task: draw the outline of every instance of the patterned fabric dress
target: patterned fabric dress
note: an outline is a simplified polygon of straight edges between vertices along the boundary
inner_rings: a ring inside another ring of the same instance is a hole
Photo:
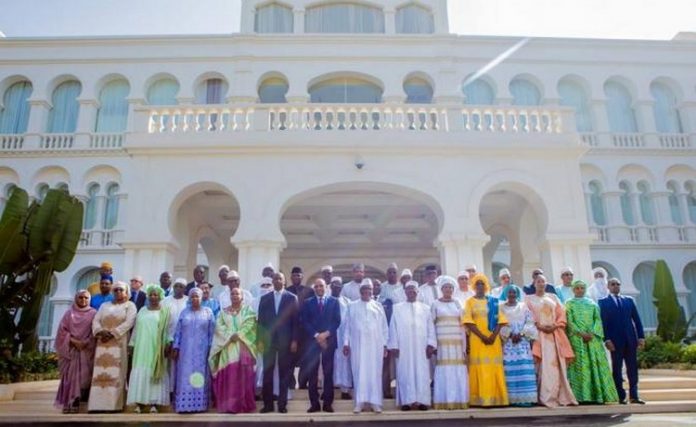
[[[95,335],[102,331],[110,331],[116,338],[104,343],[98,340],[96,348],[94,368],[88,406],[88,411],[122,411],[125,400],[125,388],[128,365],[127,349],[128,333],[134,325],[137,311],[135,304],[130,301],[117,304],[108,301],[102,305],[94,318],[92,325],[93,334]]]
[[[502,302],[500,306],[509,323],[501,329],[501,336],[504,342],[503,349],[503,356],[505,375],[508,392],[509,401],[511,405],[520,406],[530,406],[538,401],[538,395],[535,367],[530,342],[536,339],[538,333],[531,313],[524,303],[517,302],[515,306],[510,306]],[[515,344],[509,338],[511,334],[521,334],[521,340]]]
[[[461,322],[462,308],[457,300],[446,302],[435,300],[431,306],[431,316],[434,322],[437,341],[437,359],[434,374],[433,409],[468,409],[469,395],[469,381],[465,359],[466,349],[466,334]]]
[[[180,315],[174,338],[173,348],[178,350],[178,357],[174,388],[175,392],[174,405],[175,411],[180,413],[185,412],[189,413],[206,411],[210,407],[211,380],[208,362],[209,352],[215,328],[215,318],[211,309],[201,306],[197,311],[187,307]]]
[[[604,333],[598,305],[586,296],[582,298],[574,298],[566,302],[567,318],[568,322],[567,329],[568,336],[575,355],[575,361],[568,366],[568,378],[575,397],[579,402],[612,403],[618,402],[618,397],[604,349]],[[592,340],[586,343],[579,334],[581,332],[593,334]]]
[[[480,406],[505,406],[509,404],[503,364],[503,357],[502,344],[499,338],[491,345],[487,345],[477,336],[472,333],[469,337],[470,353],[469,357],[470,399],[471,405]],[[488,327],[489,301],[490,297],[482,298],[471,297],[465,303],[463,324],[474,324],[484,334],[491,334]],[[506,324],[507,320],[503,311],[498,312],[498,324]],[[494,304],[499,311],[499,304]]]

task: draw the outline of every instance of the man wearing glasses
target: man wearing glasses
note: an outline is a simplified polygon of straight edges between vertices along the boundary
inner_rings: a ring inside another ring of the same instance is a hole
[[[561,276],[562,284],[556,287],[556,294],[563,304],[574,297],[573,289],[572,288],[572,284],[574,277],[574,273],[570,267],[564,267],[561,271]]]

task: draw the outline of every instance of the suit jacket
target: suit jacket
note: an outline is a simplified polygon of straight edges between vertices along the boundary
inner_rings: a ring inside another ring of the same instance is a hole
[[[144,291],[140,290],[136,293],[131,291],[130,301],[134,303],[136,306],[137,310],[139,310],[145,305],[147,297]]]
[[[533,283],[530,284],[523,287],[523,291],[525,295],[532,295],[536,293],[535,288]],[[556,295],[557,295],[556,288],[551,284],[547,283],[545,286],[545,293],[550,293]]]
[[[301,309],[304,303],[311,298],[315,296],[314,290],[310,287],[301,285],[297,286],[293,285],[286,288],[286,290],[294,294],[298,297],[298,301]]]
[[[621,308],[619,308],[614,300],[612,294],[607,297],[603,298],[598,301],[605,335],[605,341],[610,339],[616,348],[620,348],[629,345],[635,347],[637,346],[637,339],[644,339],[644,332],[642,323],[635,304],[632,297],[618,295],[621,302]]]
[[[320,314],[318,298],[316,296],[311,298],[306,301],[301,310],[300,318],[305,334],[306,340],[314,340],[314,335],[321,332],[330,331],[330,336],[328,342],[329,348],[337,348],[337,331],[341,323],[340,306],[338,299],[325,295],[324,298],[324,308]]]
[[[288,351],[292,341],[298,341],[299,335],[299,306],[297,297],[293,294],[283,289],[277,315],[275,309],[275,301],[274,296],[275,292],[271,292],[261,297],[258,308],[258,328],[259,338],[263,344],[265,352],[274,347],[282,352]]]

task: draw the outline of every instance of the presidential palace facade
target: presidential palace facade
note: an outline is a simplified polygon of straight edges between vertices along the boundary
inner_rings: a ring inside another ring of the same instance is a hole
[[[382,277],[390,261],[418,273],[431,262],[452,276],[472,262],[491,275],[508,266],[516,283],[529,283],[532,269],[541,266],[555,283],[563,266],[572,266],[578,277],[589,279],[592,267],[601,266],[623,281],[623,292],[635,297],[648,330],[657,324],[651,300],[655,260],[664,258],[671,270],[680,302],[688,314],[696,311],[696,35],[682,32],[670,41],[652,41],[460,36],[449,32],[446,0],[324,1],[312,0],[242,1],[241,32],[227,35],[36,38],[0,38],[0,210],[15,185],[41,200],[49,188],[64,187],[84,202],[86,215],[78,253],[69,269],[57,275],[42,316],[40,335],[49,340],[76,290],[96,280],[99,263],[110,260],[117,279],[125,280],[137,274],[154,283],[163,269],[188,278],[197,262],[209,265],[212,283],[222,263],[239,271],[245,287],[258,281],[262,267],[269,262],[287,272],[294,264],[303,267],[308,278],[330,263],[345,277],[354,262],[365,262],[370,276]]]

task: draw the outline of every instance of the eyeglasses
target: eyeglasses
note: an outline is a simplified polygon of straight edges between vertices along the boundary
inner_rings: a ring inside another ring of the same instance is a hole
[[[125,290],[121,288],[116,288],[111,291],[115,293],[118,292],[124,292]]]

